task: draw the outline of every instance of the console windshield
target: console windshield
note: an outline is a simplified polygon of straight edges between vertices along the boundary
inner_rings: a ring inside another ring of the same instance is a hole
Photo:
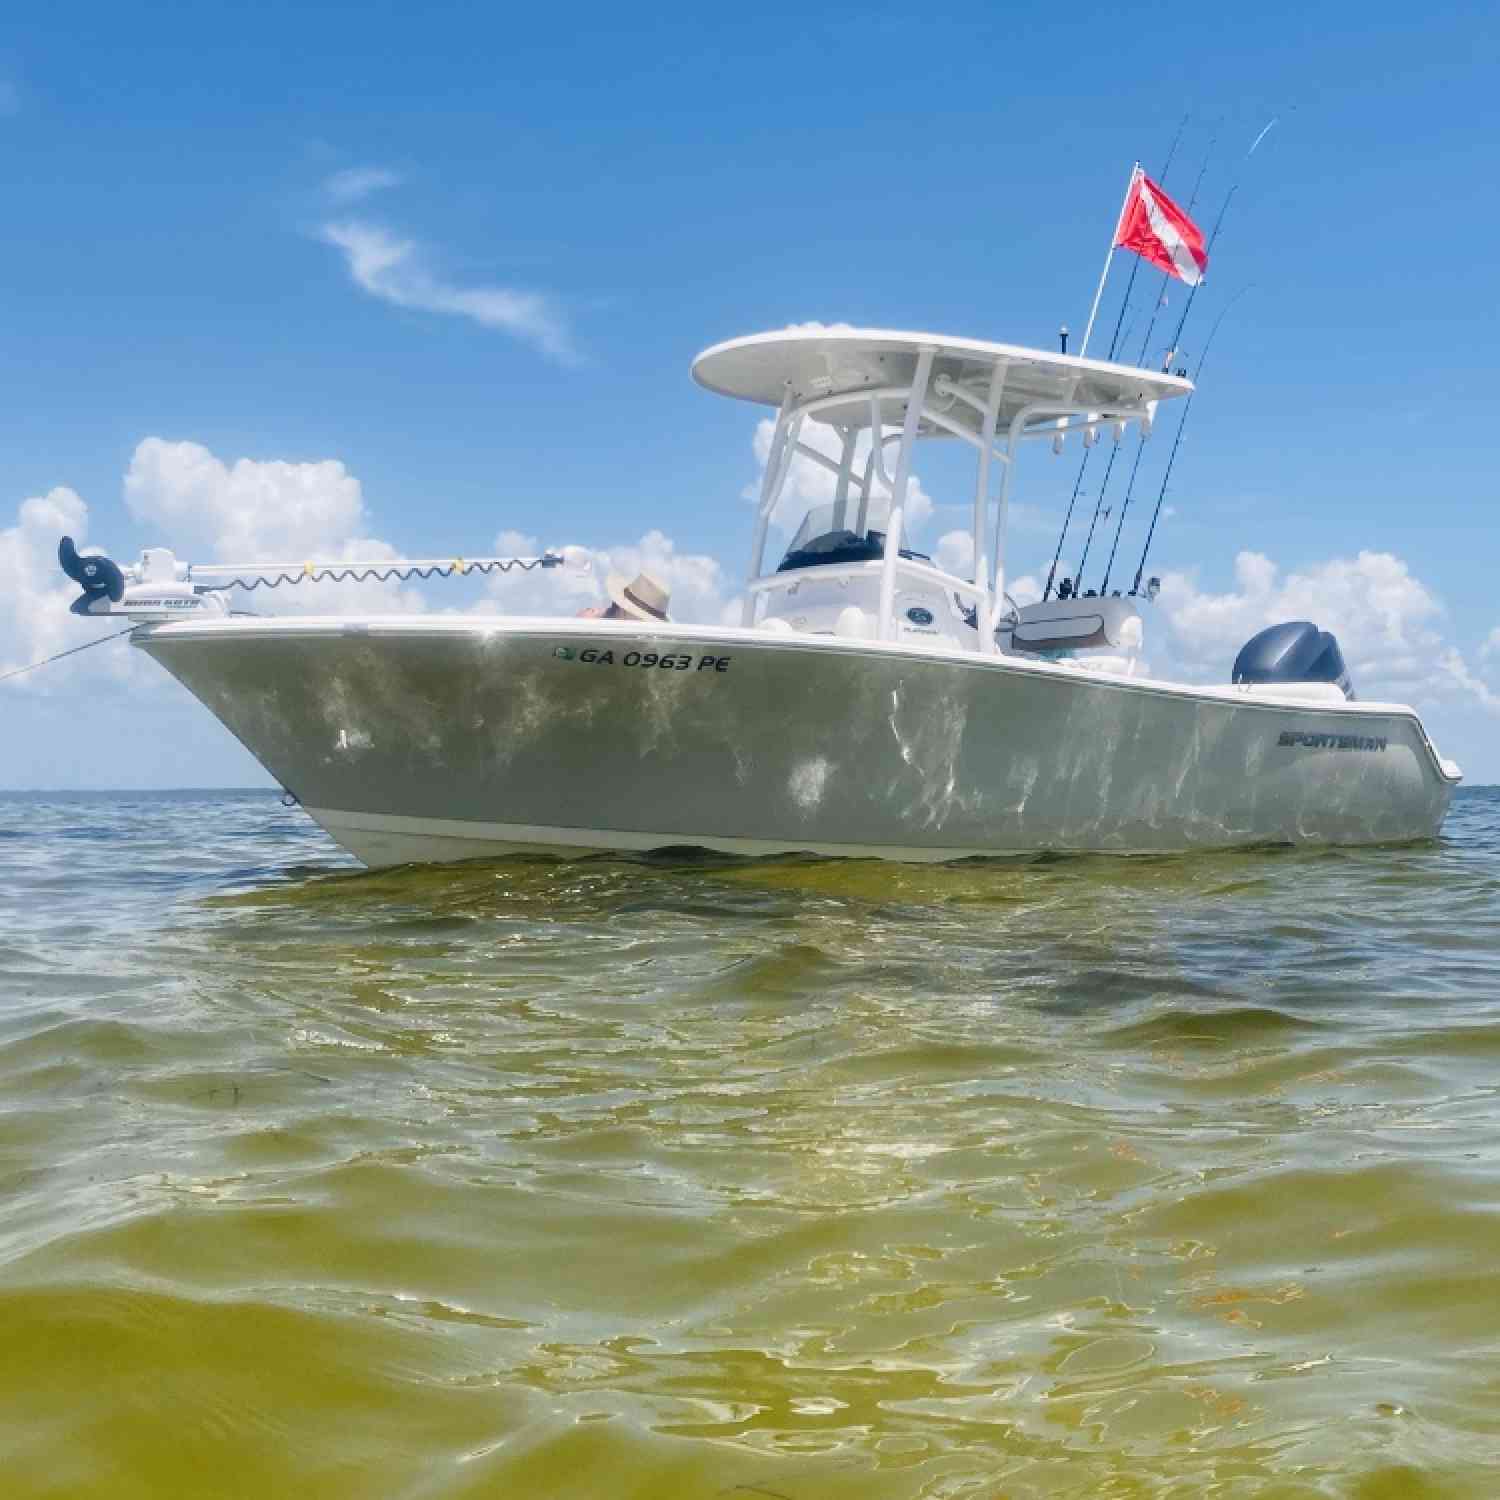
[[[809,509],[778,567],[777,572],[824,565],[843,564],[880,560],[884,553],[886,534],[885,529],[867,529],[862,534],[849,528],[857,523],[857,507],[852,504],[842,507],[835,502]],[[900,557],[930,563],[930,556],[902,547]],[[882,528],[887,522],[883,515],[876,519]]]

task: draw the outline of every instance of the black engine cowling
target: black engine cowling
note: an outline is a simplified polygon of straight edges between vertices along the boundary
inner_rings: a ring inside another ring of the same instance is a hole
[[[1339,687],[1348,699],[1354,694],[1345,662],[1335,636],[1306,621],[1293,621],[1274,625],[1260,632],[1243,646],[1233,664],[1232,681],[1237,684],[1329,683]]]

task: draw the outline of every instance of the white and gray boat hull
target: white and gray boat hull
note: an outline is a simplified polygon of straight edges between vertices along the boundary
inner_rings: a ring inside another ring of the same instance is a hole
[[[536,848],[559,853],[691,846],[756,855],[795,851],[924,861],[1053,850],[1133,853],[1216,848],[1271,842],[1361,844],[1436,836],[1459,774],[1436,754],[1415,712],[1399,705],[1290,701],[1230,688],[1185,687],[1012,657],[935,653],[901,645],[685,626],[660,629],[586,621],[233,620],[175,623],[143,631],[137,642],[188,687],[336,840],[369,865],[460,859]]]

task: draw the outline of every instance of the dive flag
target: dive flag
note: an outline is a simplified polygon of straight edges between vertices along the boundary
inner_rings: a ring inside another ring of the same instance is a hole
[[[1201,282],[1208,260],[1202,231],[1163,191],[1142,172],[1138,171],[1125,208],[1116,242],[1117,246],[1133,251],[1155,266],[1193,286]]]

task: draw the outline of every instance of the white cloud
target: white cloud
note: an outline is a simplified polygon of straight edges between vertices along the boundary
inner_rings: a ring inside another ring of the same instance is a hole
[[[0,675],[125,628],[126,622],[117,619],[87,620],[70,614],[69,607],[81,590],[61,573],[56,557],[60,536],[71,535],[81,548],[88,531],[88,506],[73,490],[58,486],[43,496],[29,498],[20,505],[15,525],[0,531]],[[123,681],[139,674],[138,656],[122,641],[118,647],[107,647],[8,680],[0,688],[44,695],[77,690],[80,685],[108,680]]]
[[[345,205],[360,201],[372,194],[399,186],[403,180],[399,173],[381,167],[356,167],[341,170],[328,177],[323,184],[325,193],[335,203]]]
[[[588,606],[605,602],[604,584],[610,574],[619,574],[628,582],[641,572],[649,574],[670,591],[670,618],[685,623],[739,623],[737,602],[726,597],[726,577],[719,561],[706,555],[680,553],[672,539],[659,530],[649,531],[637,543],[597,549],[572,544],[543,547],[536,537],[513,531],[501,532],[495,542],[497,556],[533,556],[545,550],[560,553],[568,560],[562,569],[493,575],[488,579],[488,597],[482,608],[505,614],[573,615]]]
[[[344,253],[352,279],[368,294],[399,307],[466,317],[485,327],[503,331],[531,343],[555,359],[570,363],[578,357],[564,315],[541,293],[495,286],[459,287],[443,281],[426,266],[422,249],[413,241],[398,238],[382,225],[353,220],[323,225],[321,237]]]
[[[358,534],[366,521],[360,483],[339,461],[296,462],[241,459],[229,466],[198,443],[148,437],[137,446],[124,479],[126,505],[137,519],[160,527],[172,544],[209,544],[219,560],[299,559],[322,554]]]
[[[1492,630],[1481,648],[1481,659],[1487,661],[1500,656],[1500,625]]]
[[[369,536],[360,483],[338,460],[295,462],[241,458],[228,465],[200,444],[149,437],[137,445],[125,478],[125,499],[132,516],[160,531],[159,541],[192,562],[211,559],[193,555],[193,548],[206,545],[215,560],[232,562],[389,560],[399,555],[390,544]],[[395,582],[351,581],[254,590],[252,606],[259,611],[420,610],[421,595]]]
[[[830,503],[835,499],[837,479],[832,471],[799,453],[793,456],[773,521],[783,531],[794,531],[809,507]],[[905,532],[909,538],[916,538],[934,511],[934,501],[923,489],[917,473],[911,473],[908,485]],[[762,474],[742,492],[746,498],[757,501],[776,426],[775,419],[765,418],[758,421],[753,438],[753,450]],[[840,455],[840,440],[832,427],[810,420],[802,424],[800,443],[836,461]],[[861,475],[871,449],[870,433],[864,430],[857,438],[854,461],[855,472]],[[891,491],[875,477],[872,486],[875,499],[883,503],[871,515],[883,521]],[[894,464],[895,444],[887,444],[885,455],[888,472]]]
[[[1007,535],[1031,535],[1055,538],[1060,526],[1061,516],[1044,507],[1012,499],[1008,508]]]
[[[934,561],[938,567],[952,575],[961,577],[970,576],[972,568],[974,547],[972,530],[955,529],[944,534],[939,538],[934,551]]]
[[[1035,575],[1025,574],[1006,581],[1005,587],[1006,592],[1017,605],[1023,607],[1041,600],[1043,589],[1042,581]]]
[[[1471,671],[1458,649],[1452,646],[1445,646],[1439,651],[1434,664],[1436,671],[1432,686],[1438,696],[1457,696],[1477,703],[1489,711],[1500,713],[1500,696]],[[1415,696],[1419,698],[1423,696],[1419,691]]]
[[[825,323],[816,319],[786,324],[783,331],[806,334],[829,333],[842,333],[855,331],[855,325],[844,322]]]
[[[519,615],[570,616],[602,599],[601,580],[596,579],[594,553],[576,546],[544,545],[537,537],[513,530],[499,532],[493,546],[497,557],[533,557],[549,551],[563,555],[568,561],[562,569],[516,571],[486,576],[486,597],[475,608],[481,612]]]
[[[1191,574],[1168,573],[1163,577],[1159,609],[1168,626],[1170,648],[1176,668],[1192,679],[1226,681],[1237,650],[1261,628],[1286,620],[1307,619],[1336,634],[1358,693],[1363,697],[1413,702],[1460,701],[1500,710],[1500,700],[1469,668],[1459,650],[1444,640],[1438,626],[1444,614],[1442,603],[1400,558],[1388,553],[1360,552],[1355,558],[1337,558],[1286,574],[1266,555],[1245,551],[1235,558],[1235,587],[1222,594],[1199,591]]]

